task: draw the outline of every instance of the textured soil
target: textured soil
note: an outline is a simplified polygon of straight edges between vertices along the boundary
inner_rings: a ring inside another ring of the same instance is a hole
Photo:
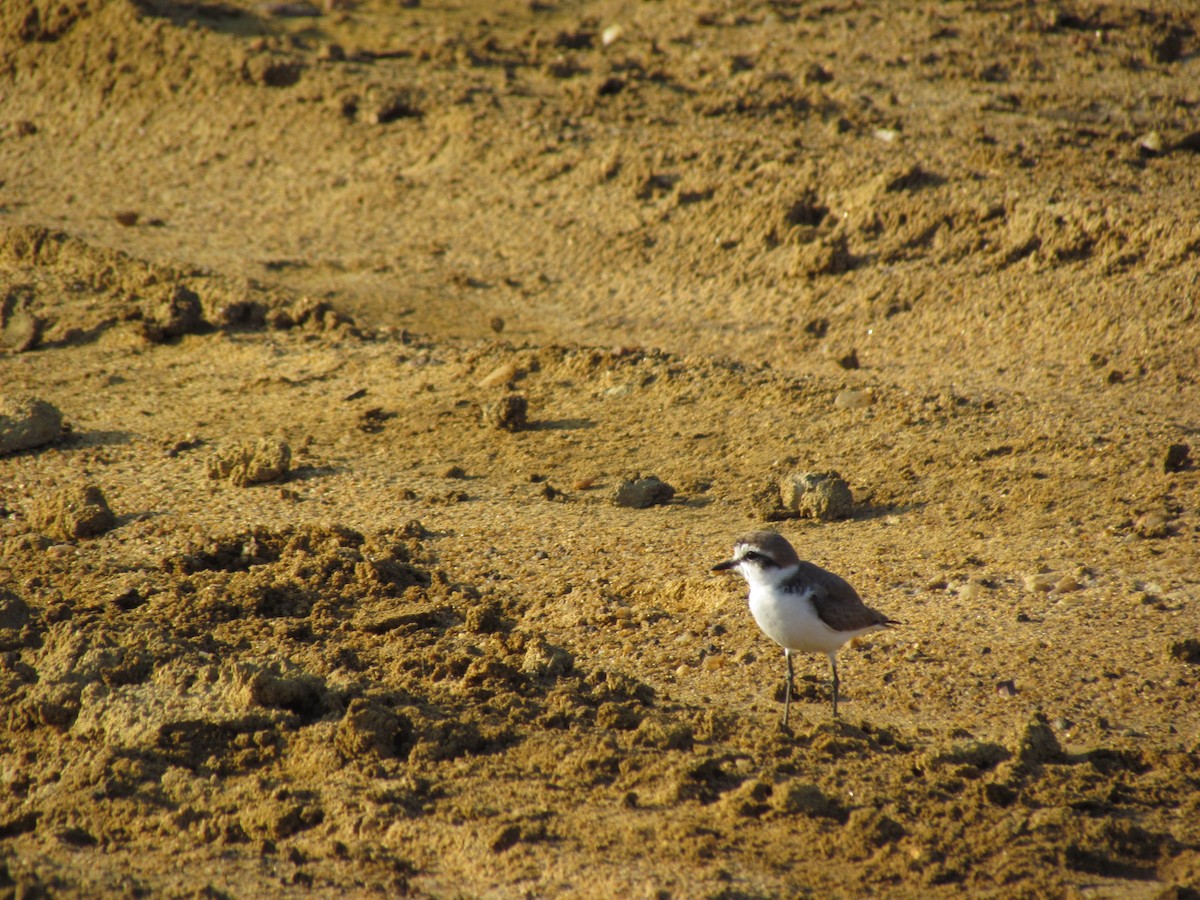
[[[0,463],[0,896],[251,896],[289,895],[748,897],[789,895],[1191,897],[1200,895],[1200,16],[1193,3],[632,2],[18,0],[0,5],[0,433],[22,435]],[[767,523],[901,624],[842,651],[842,718],[831,718],[827,662],[800,656],[791,728],[781,727],[784,657],[750,619],[742,581],[709,573],[741,532]],[[855,500],[847,518],[787,518],[778,484],[836,470]],[[615,503],[653,474],[644,509]]]

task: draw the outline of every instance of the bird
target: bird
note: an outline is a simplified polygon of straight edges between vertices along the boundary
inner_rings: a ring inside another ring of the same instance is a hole
[[[748,605],[755,621],[763,632],[783,648],[787,665],[787,675],[783,724],[787,727],[794,682],[792,652],[826,653],[832,667],[832,703],[834,719],[838,716],[839,682],[836,653],[848,641],[856,637],[901,624],[864,603],[854,588],[841,577],[810,562],[802,561],[789,541],[775,531],[751,531],[736,540],[732,557],[712,567],[713,572],[737,571],[749,585]]]

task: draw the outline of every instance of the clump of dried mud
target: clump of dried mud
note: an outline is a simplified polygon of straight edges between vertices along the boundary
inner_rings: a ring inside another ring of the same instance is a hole
[[[1200,246],[1190,187],[1199,143],[1196,13],[1185,5],[1036,8],[745,4],[206,4],[29,1],[0,13],[0,77],[8,87],[0,148],[0,410],[55,410],[53,428],[0,456],[0,889],[15,895],[332,893],[727,897],[827,893],[1189,896],[1200,888],[1200,623],[1196,268]],[[831,720],[823,661],[801,670],[791,730],[780,727],[783,657],[751,622],[739,584],[708,575],[736,534],[773,518],[804,556],[841,573],[900,626],[843,653],[843,719]],[[836,471],[837,500],[806,507],[796,486]]]

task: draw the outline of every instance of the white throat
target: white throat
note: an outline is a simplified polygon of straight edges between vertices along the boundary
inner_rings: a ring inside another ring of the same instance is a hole
[[[784,582],[797,573],[799,567],[794,565],[779,567],[772,566],[767,568],[748,562],[741,562],[738,567],[740,574],[744,577],[752,591],[759,590],[775,591]]]

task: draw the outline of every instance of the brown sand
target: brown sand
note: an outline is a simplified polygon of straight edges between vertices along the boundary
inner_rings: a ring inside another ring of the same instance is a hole
[[[1193,4],[743,2],[167,2],[163,0],[16,0],[0,7],[0,394],[53,403],[66,421],[61,441],[0,457],[0,894],[266,897],[287,894],[645,897],[836,895],[1196,896],[1200,886],[1200,394],[1200,15]],[[802,660],[792,730],[781,730],[783,655],[753,626],[740,581],[709,575],[737,534],[776,515],[779,479],[834,469],[855,495],[850,519],[775,521],[805,557],[846,576],[870,604],[906,624],[842,652],[843,719],[831,721],[824,660]],[[675,490],[670,501],[636,509],[612,502],[623,481],[653,474]]]

